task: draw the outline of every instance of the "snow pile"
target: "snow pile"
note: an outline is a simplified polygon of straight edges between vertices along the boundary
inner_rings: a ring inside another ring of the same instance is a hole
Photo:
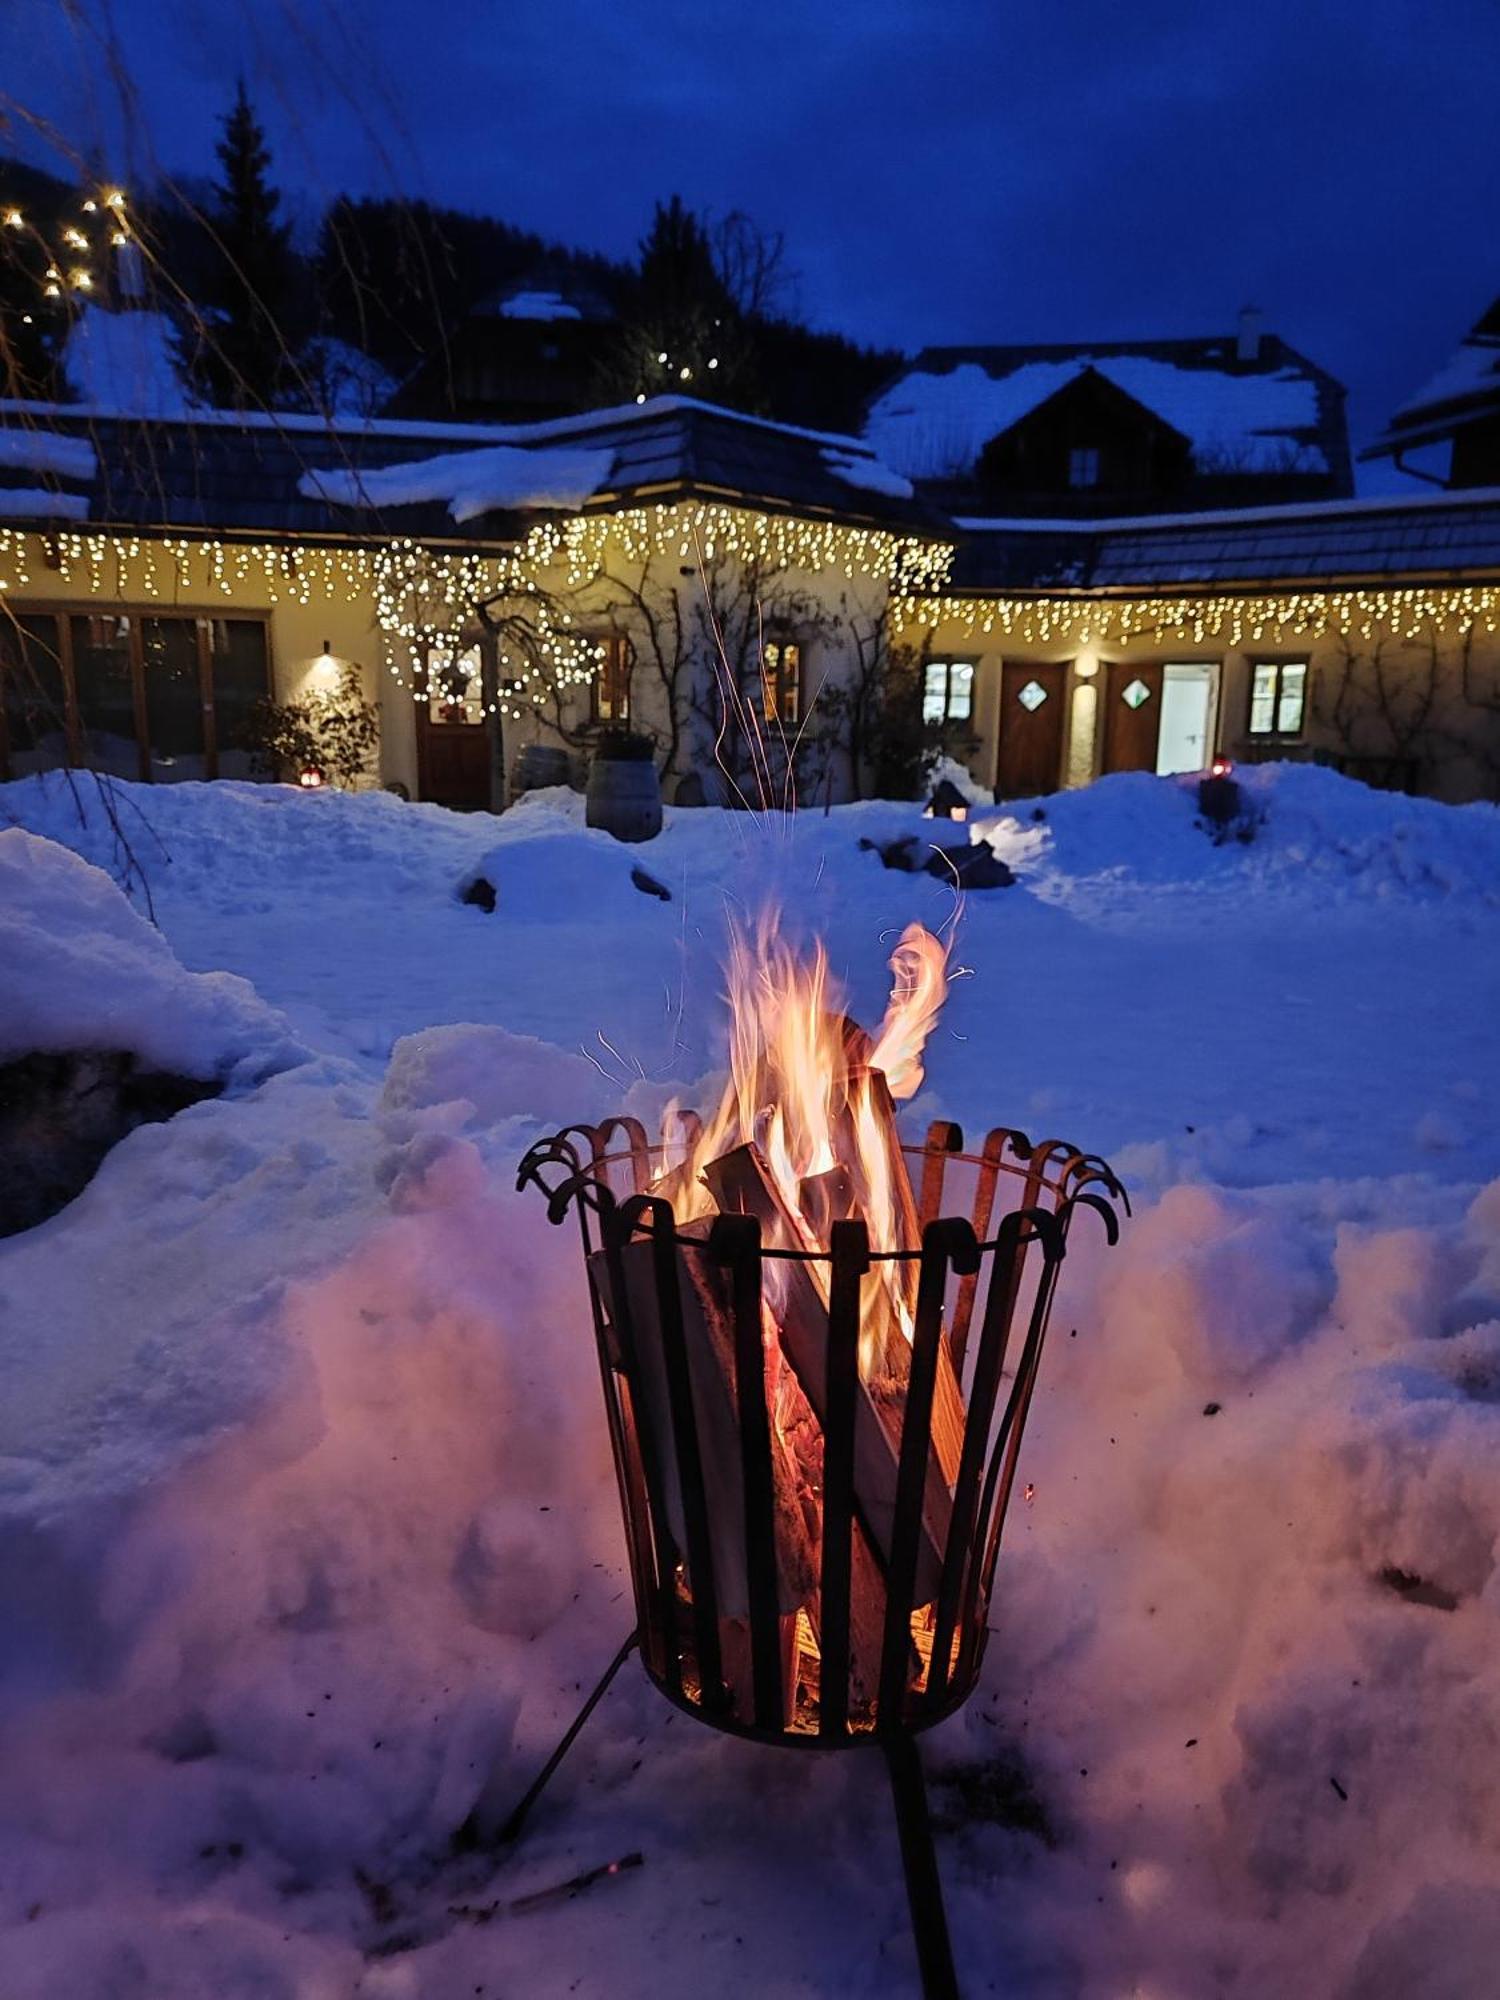
[[[444,504],[456,524],[462,524],[494,510],[555,508],[575,511],[607,483],[615,460],[612,449],[495,445],[382,468],[314,470],[302,474],[297,489],[304,497],[355,508],[384,508],[436,502]]]
[[[137,913],[106,874],[53,842],[15,828],[0,830],[0,1061],[37,1051],[130,1051],[146,1066],[201,1079],[255,1080],[305,1057],[282,1020],[263,1004],[245,981],[226,973],[197,974],[184,971],[162,935]]]
[[[1091,368],[1185,435],[1203,469],[1281,470],[1292,455],[1299,470],[1326,470],[1322,452],[1295,437],[1319,425],[1317,384],[1293,368],[1245,374],[1214,368],[1184,366],[1148,355],[1079,355],[1023,361],[998,373],[972,360],[944,369],[912,368],[873,402],[862,434],[883,461],[913,479],[962,476],[972,470],[985,445]]]
[[[582,315],[577,307],[555,292],[542,290],[523,290],[513,294],[500,305],[500,317],[541,322],[581,319]]]

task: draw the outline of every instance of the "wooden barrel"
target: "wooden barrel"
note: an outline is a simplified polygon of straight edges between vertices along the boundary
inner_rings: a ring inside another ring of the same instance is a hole
[[[564,747],[534,743],[524,746],[516,755],[512,767],[510,790],[510,803],[531,790],[570,784],[571,764],[568,751]]]
[[[586,821],[589,826],[602,828],[624,842],[642,842],[660,833],[663,817],[660,783],[654,762],[647,758],[595,758],[591,767],[586,798]]]

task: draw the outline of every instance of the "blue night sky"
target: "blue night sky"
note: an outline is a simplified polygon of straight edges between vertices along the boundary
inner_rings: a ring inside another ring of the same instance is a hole
[[[881,0],[762,0],[753,8],[593,0],[349,0],[297,5],[290,0],[10,0],[0,15],[0,78],[8,95],[135,186],[156,171],[207,172],[219,116],[242,70],[267,126],[279,180],[301,213],[339,191],[420,193],[615,254],[629,254],[657,197],[676,190],[697,207],[745,209],[785,236],[809,320],[912,350],[923,343],[1196,334],[1229,330],[1242,303],[1349,384],[1356,441],[1439,363],[1500,285],[1500,151],[1493,97],[1500,66],[1500,9],[1493,0],[1263,0],[1231,6],[1183,0],[1055,0],[1027,5],[961,0],[916,9]],[[138,109],[126,122],[103,23],[109,23]],[[54,166],[39,141],[15,124],[0,140]]]

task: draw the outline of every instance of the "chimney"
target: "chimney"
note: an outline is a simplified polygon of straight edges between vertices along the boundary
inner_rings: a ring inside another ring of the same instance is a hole
[[[1260,309],[1253,305],[1246,305],[1240,310],[1236,346],[1237,359],[1243,363],[1253,363],[1259,360],[1262,336],[1262,314]]]

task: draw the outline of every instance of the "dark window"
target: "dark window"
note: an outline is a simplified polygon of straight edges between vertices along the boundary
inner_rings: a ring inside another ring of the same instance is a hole
[[[802,668],[800,642],[784,639],[768,639],[763,645],[763,684],[765,721],[783,724],[796,724],[800,719],[801,673]]]
[[[53,616],[29,614],[13,618],[0,612],[0,773],[17,777],[68,763],[68,708],[58,620]]]
[[[1097,488],[1100,478],[1100,452],[1096,446],[1071,447],[1068,457],[1068,486],[1076,491]]]
[[[974,662],[970,660],[942,659],[927,661],[924,671],[923,698],[923,723],[930,727],[956,722],[967,722],[972,719]]]
[[[268,628],[264,620],[230,618],[209,620],[210,666],[218,776],[240,779],[263,775],[252,769],[248,729],[254,705],[266,699],[270,691]]]
[[[213,619],[191,615],[161,616],[77,611],[0,620],[0,762],[14,776],[76,762],[123,777],[177,780],[214,776],[252,777],[248,728],[252,707],[270,693],[267,623],[261,618]]]
[[[1303,734],[1308,667],[1305,661],[1290,662],[1257,662],[1253,664],[1248,732],[1251,736],[1299,737]]]
[[[619,635],[607,635],[600,640],[601,656],[597,675],[592,685],[593,719],[601,724],[620,725],[628,724],[630,711],[630,681],[633,658],[629,640]]]
[[[92,768],[127,778],[139,778],[142,774],[136,717],[131,620],[126,616],[90,614],[71,617],[72,663],[85,762]]]

